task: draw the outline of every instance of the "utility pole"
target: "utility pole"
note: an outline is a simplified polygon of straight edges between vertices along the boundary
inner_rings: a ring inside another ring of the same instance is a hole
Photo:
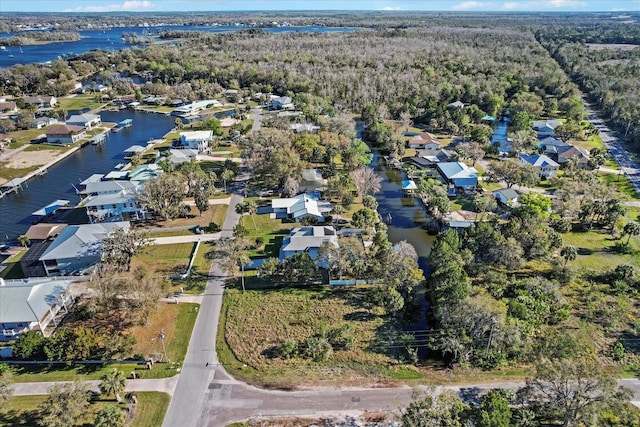
[[[163,330],[161,330],[158,336],[159,336],[160,339],[162,343],[164,358],[166,362],[170,362],[170,360],[167,355],[165,343],[165,335]]]

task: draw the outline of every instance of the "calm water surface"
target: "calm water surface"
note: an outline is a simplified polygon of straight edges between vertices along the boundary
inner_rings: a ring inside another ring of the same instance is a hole
[[[14,240],[28,229],[35,218],[30,213],[58,199],[65,199],[76,205],[80,200],[72,186],[96,173],[106,173],[114,169],[115,165],[124,162],[123,150],[134,144],[143,144],[151,138],[160,138],[175,126],[174,118],[161,115],[124,110],[116,112],[101,112],[103,122],[118,122],[128,118],[133,118],[133,126],[116,133],[109,133],[104,144],[98,146],[88,145],[82,148],[67,158],[53,166],[45,175],[29,180],[24,191],[7,195],[0,200],[0,243],[5,243],[5,239]]]
[[[111,51],[132,47],[124,42],[121,37],[123,33],[129,33],[142,34],[143,28],[139,27],[119,27],[106,30],[89,30],[77,31],[82,38],[78,41],[53,43],[29,46],[7,46],[5,50],[0,50],[0,68],[7,67],[17,64],[38,63],[56,60],[60,55],[81,54],[96,49]],[[212,27],[180,26],[162,26],[149,28],[155,36],[159,31],[172,30],[204,31],[215,33],[221,33],[246,29],[242,26],[218,26]],[[263,28],[265,32],[273,33],[292,32],[350,32],[357,30],[354,28],[306,26],[304,27],[289,27]],[[14,35],[9,33],[0,33],[0,46],[2,38]]]

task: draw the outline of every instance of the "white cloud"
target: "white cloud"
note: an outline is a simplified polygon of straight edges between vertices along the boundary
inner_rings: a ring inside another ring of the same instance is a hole
[[[454,10],[463,11],[479,9],[486,9],[493,5],[490,3],[480,2],[472,0],[468,1],[466,1],[453,6],[451,9]]]
[[[382,8],[379,10],[388,11],[397,11],[402,9],[399,7],[395,7],[387,6]]]
[[[536,1],[505,2],[502,7],[506,10],[514,10],[531,11],[555,9],[570,9],[583,8],[587,6],[583,1],[575,0],[540,0]]]
[[[120,4],[113,4],[101,6],[81,6],[71,9],[64,10],[67,12],[99,12],[122,11],[128,11],[133,12],[142,11],[157,10],[161,8],[154,4],[149,0],[126,0]]]

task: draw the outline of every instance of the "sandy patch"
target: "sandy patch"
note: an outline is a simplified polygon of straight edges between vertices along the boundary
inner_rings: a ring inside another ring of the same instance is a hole
[[[7,168],[23,169],[47,164],[54,158],[60,154],[60,150],[51,150],[27,151],[22,151],[11,156],[3,166]]]

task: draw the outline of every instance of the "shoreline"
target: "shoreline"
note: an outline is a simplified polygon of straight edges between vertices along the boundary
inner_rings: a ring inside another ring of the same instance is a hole
[[[21,185],[27,182],[37,176],[43,175],[47,173],[48,169],[75,153],[82,148],[90,144],[90,141],[97,136],[101,135],[105,135],[111,131],[111,128],[104,128],[104,131],[93,136],[85,141],[80,143],[78,146],[74,147],[55,157],[50,161],[34,170],[21,177],[15,177],[22,179]],[[7,194],[17,191],[15,186],[0,193],[0,198],[3,198]],[[55,148],[55,145],[51,146]]]

